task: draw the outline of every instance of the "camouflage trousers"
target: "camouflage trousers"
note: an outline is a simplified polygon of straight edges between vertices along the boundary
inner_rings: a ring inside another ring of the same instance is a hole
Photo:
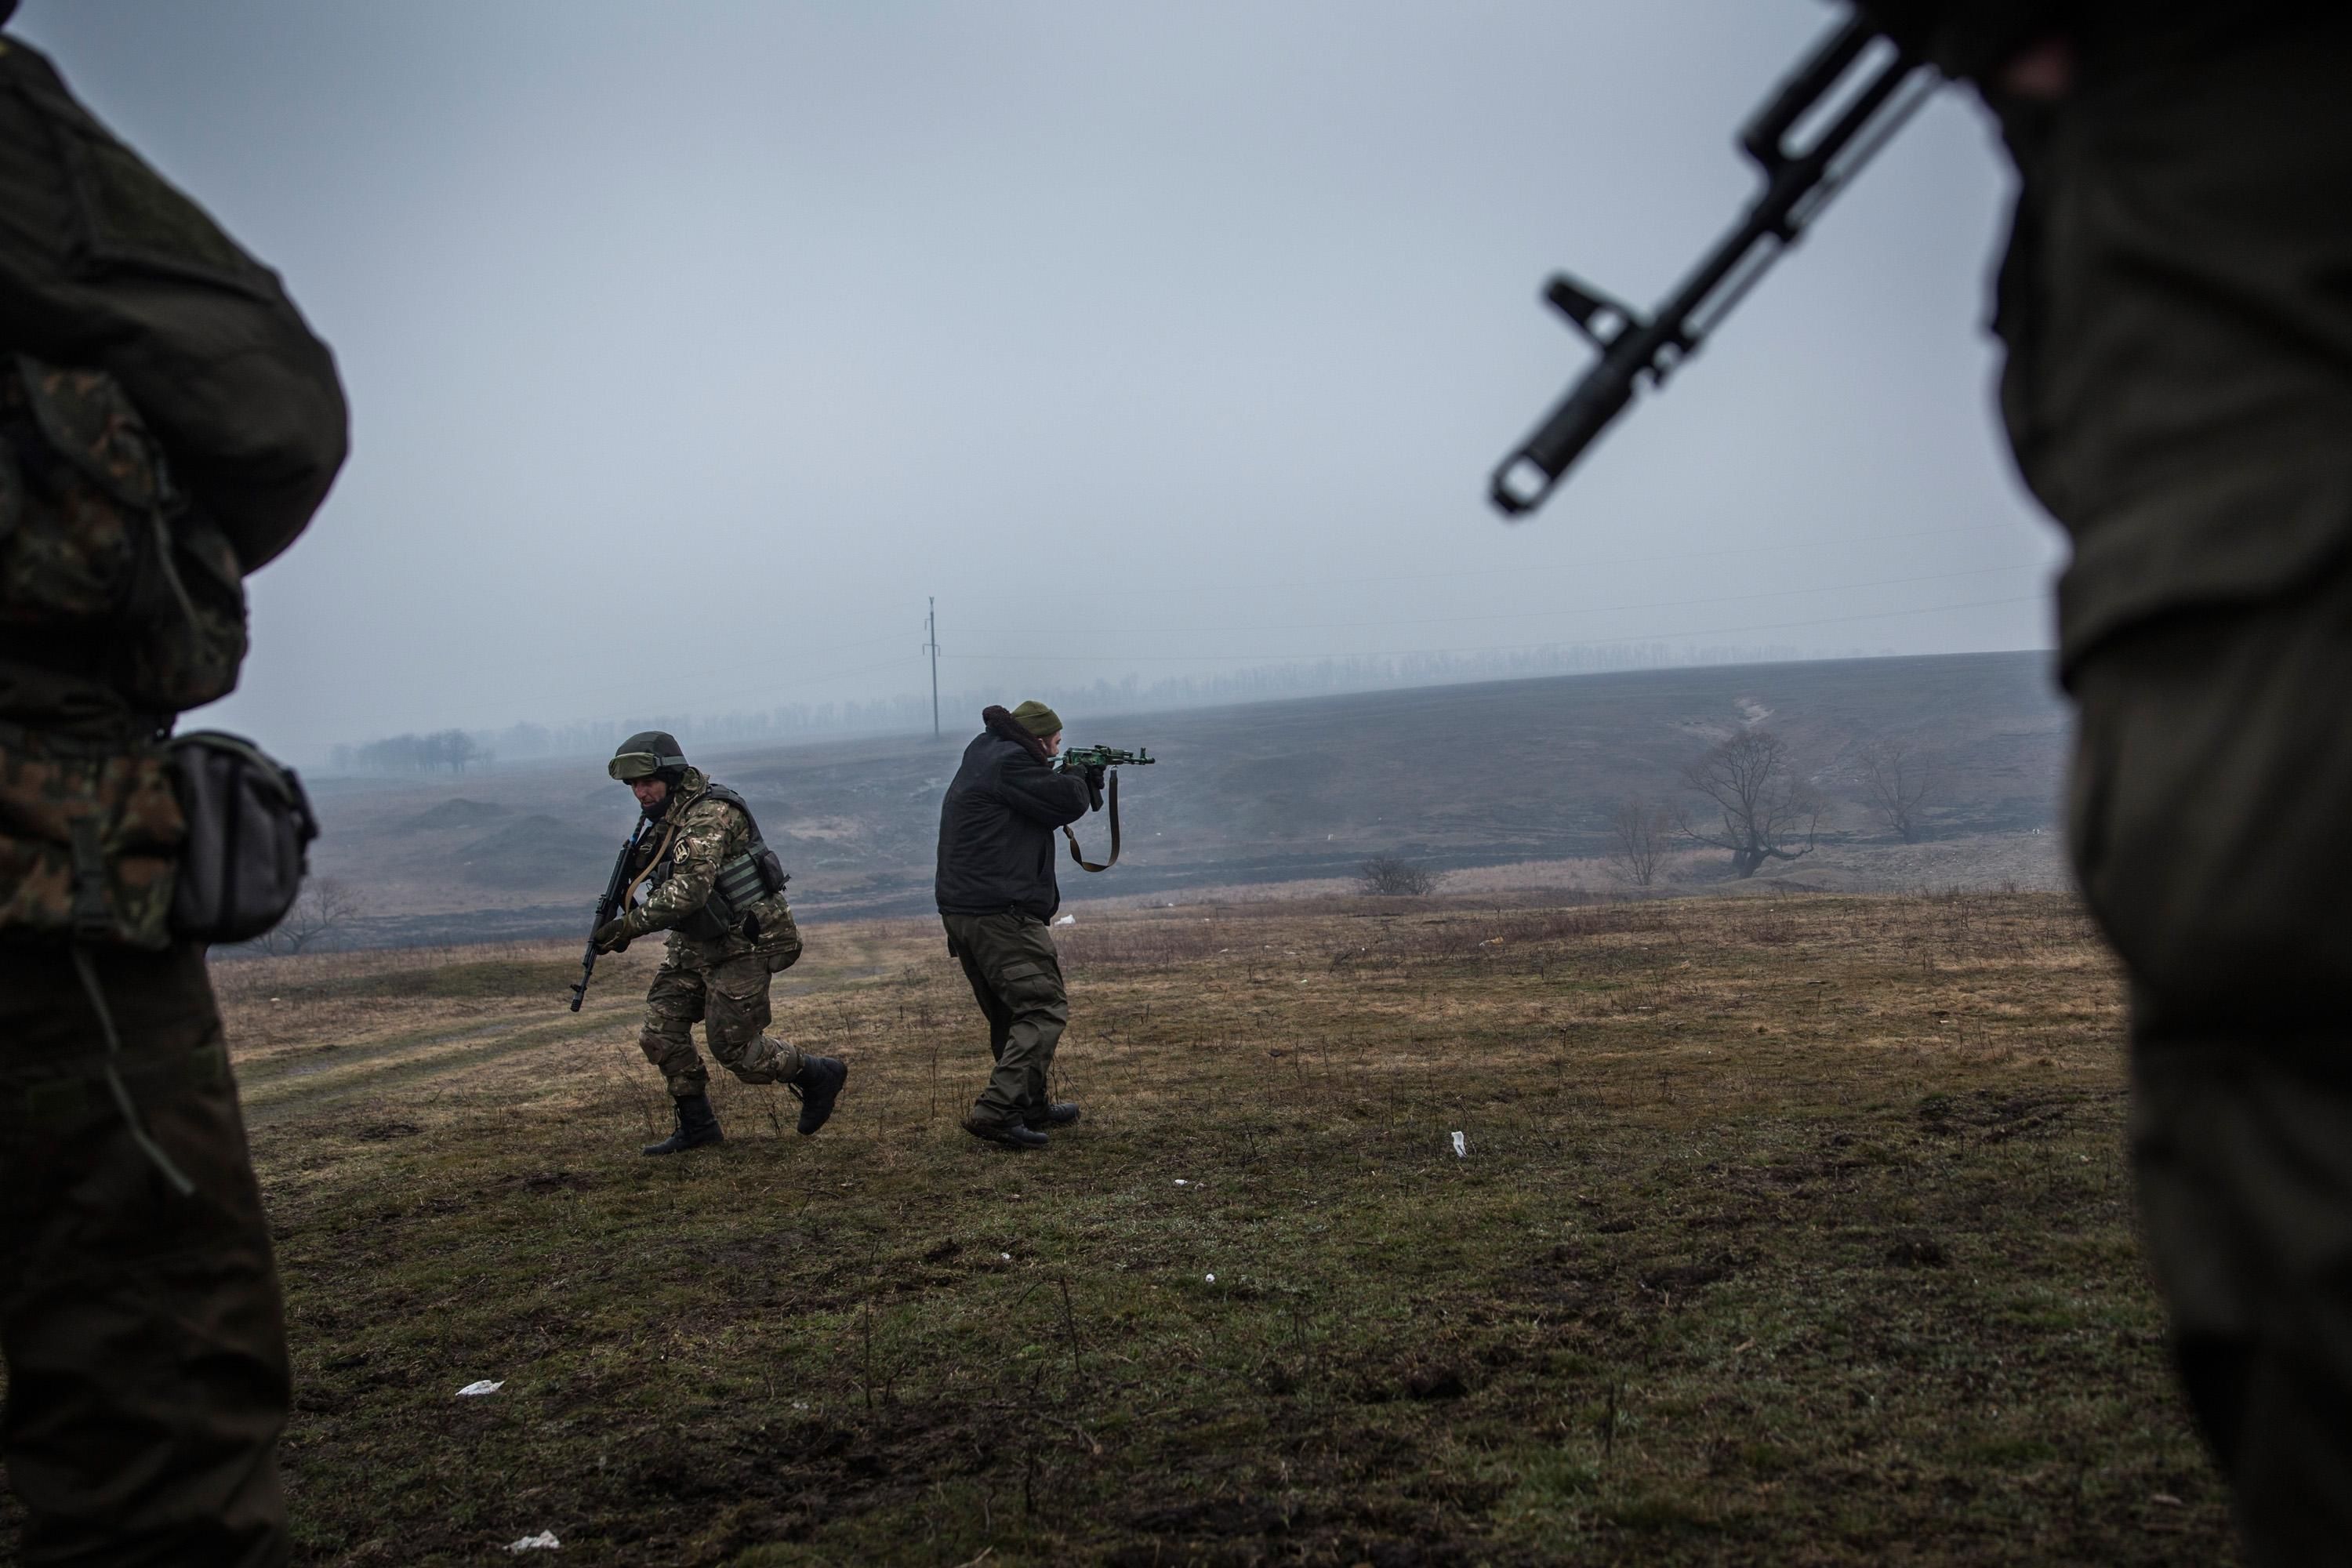
[[[739,1080],[751,1084],[783,1083],[799,1074],[804,1057],[800,1047],[765,1034],[772,1015],[770,993],[773,974],[790,966],[802,951],[796,940],[789,947],[753,949],[709,960],[679,944],[673,944],[649,988],[640,1046],[647,1059],[663,1073],[672,1097],[681,1099],[707,1092],[709,1074],[692,1041],[691,1025],[701,1021],[712,1056]]]
[[[942,914],[951,952],[957,957],[990,1027],[990,1049],[996,1067],[974,1105],[973,1118],[984,1121],[1040,1121],[1050,1102],[1048,1080],[1056,1047],[1069,1019],[1068,1004],[1056,949],[1045,923],[1030,915],[1009,911],[985,916]]]
[[[215,1005],[199,950],[99,952],[97,975],[124,1045],[121,1074],[147,1131],[195,1187],[180,1197],[135,1142],[100,1068],[105,1048],[95,1014],[63,947],[0,948],[0,1340],[8,1375],[0,1457],[28,1516],[19,1561],[28,1563],[278,1565],[289,1557],[276,1452],[288,1405],[289,1373],[277,1277]]]

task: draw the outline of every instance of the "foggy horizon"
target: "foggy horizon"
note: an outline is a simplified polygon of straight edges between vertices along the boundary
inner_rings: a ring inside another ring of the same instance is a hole
[[[1485,504],[1486,474],[1589,360],[1537,292],[1561,268],[1645,307],[1718,235],[1755,188],[1735,130],[1835,14],[1820,4],[1197,7],[1165,16],[1042,5],[889,11],[716,5],[656,14],[609,4],[426,5],[387,13],[249,1],[205,8],[29,0],[16,24],[95,110],[275,269],[338,356],[353,407],[353,458],[310,533],[253,581],[254,652],[237,694],[197,716],[299,756],[399,732],[928,697],[923,606],[939,596],[941,688],[1014,693],[1336,661],[1660,643],[1918,654],[2048,647],[2048,581],[2063,548],[2017,485],[1994,426],[1983,296],[2006,194],[1987,120],[1964,94],[1942,92],[1664,394],[1646,397],[1533,521],[1506,525]]]

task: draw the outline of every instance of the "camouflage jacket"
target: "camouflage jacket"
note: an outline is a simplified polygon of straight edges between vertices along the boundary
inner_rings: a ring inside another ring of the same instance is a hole
[[[116,381],[171,461],[176,482],[216,522],[248,574],[281,552],[306,526],[324,497],[347,451],[347,409],[330,351],[305,324],[276,275],[239,247],[194,202],[160,177],[73,98],[48,60],[11,37],[0,38],[0,349],[51,363],[100,370]]]
[[[667,806],[664,828],[654,836],[644,902],[625,918],[635,933],[669,930],[671,949],[711,962],[798,941],[783,893],[770,894],[754,902],[735,928],[720,935],[702,937],[679,929],[709,902],[719,869],[754,844],[753,824],[744,812],[709,793],[710,782],[698,769],[688,768]]]

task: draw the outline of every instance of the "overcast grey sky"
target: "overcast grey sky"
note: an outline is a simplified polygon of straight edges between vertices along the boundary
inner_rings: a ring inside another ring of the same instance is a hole
[[[1483,503],[1486,475],[1588,357],[1536,297],[1561,265],[1645,306],[1723,229],[1754,185],[1731,135],[1782,69],[1835,16],[1814,0],[1531,0],[1521,3],[836,4],[433,0],[383,5],[296,0],[29,0],[16,27],[52,54],[83,99],[276,268],[339,357],[354,407],[354,456],[312,531],[254,583],[256,644],[241,691],[208,716],[299,754],[399,730],[882,696],[920,689],[923,596],[937,594],[949,686],[1181,673],[1306,655],[1656,639],[1927,652],[2045,646],[2054,542],[2014,482],[1993,424],[1982,301],[2006,185],[1982,113],[1948,91],[1867,173],[1664,396],[1644,402],[1534,522],[1507,527]]]

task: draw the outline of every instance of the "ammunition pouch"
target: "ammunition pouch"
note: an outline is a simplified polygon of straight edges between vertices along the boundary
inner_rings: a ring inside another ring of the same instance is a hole
[[[0,644],[14,661],[100,682],[131,710],[167,715],[213,700],[233,689],[247,647],[246,605],[239,563],[225,533],[175,489],[158,446],[117,382],[100,371],[54,367],[18,354],[0,361]]]
[[[79,739],[0,724],[0,940],[59,940],[161,951],[173,941],[170,922],[177,857],[186,837],[186,819],[175,792],[170,752],[153,738]]]
[[[293,906],[307,870],[307,846],[318,837],[318,825],[298,775],[240,737],[209,730],[178,737],[170,745],[187,830],[170,919],[173,935],[190,942],[226,942],[251,940],[275,927]]]
[[[712,891],[701,908],[679,923],[678,929],[692,939],[716,942],[736,931],[759,900],[782,891],[789,879],[774,852],[755,839],[754,847],[728,860],[715,878]]]
[[[249,940],[281,920],[299,891],[316,824],[297,776],[236,736],[203,731],[165,742],[153,737],[92,740],[0,724],[0,941],[52,940],[160,951],[178,942],[216,942]]]
[[[740,794],[727,786],[711,783],[704,792],[741,812],[751,832],[750,847],[723,863],[714,879],[712,890],[701,907],[678,922],[676,929],[692,941],[717,942],[737,933],[755,905],[766,898],[782,893],[790,879],[776,854],[765,845],[755,817]],[[666,879],[664,873],[656,873],[656,880]]]

